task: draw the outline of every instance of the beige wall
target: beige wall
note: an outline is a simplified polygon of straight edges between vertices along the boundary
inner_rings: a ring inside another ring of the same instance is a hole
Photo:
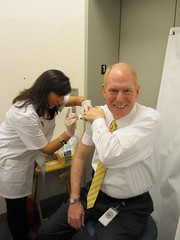
[[[84,34],[84,17],[80,17],[71,22],[66,23],[62,25],[61,26],[61,32],[62,36],[61,41],[62,43],[61,48],[61,54],[62,68],[65,73],[69,76],[72,88],[78,88],[79,92],[79,96],[80,95],[84,96],[84,41],[85,43]],[[54,138],[60,135],[58,133],[64,129],[64,124],[62,124],[64,117],[65,117],[66,109],[56,118],[56,125],[57,123],[56,129],[54,133]],[[80,137],[84,128],[84,122],[81,120],[77,122],[76,134]],[[77,107],[77,112],[80,113],[80,107]]]
[[[46,70],[52,68],[62,68],[62,61],[61,57],[62,51],[62,40],[61,26],[59,25],[48,24],[12,19],[4,18],[0,18],[0,23],[1,33],[0,44],[1,56],[0,67],[1,71],[0,108],[1,109],[0,116],[0,122],[2,123],[6,112],[10,105],[12,100],[18,93],[22,89],[30,86],[39,75]]]
[[[21,18],[2,17],[0,16],[0,27],[1,31],[0,46],[1,57],[0,66],[1,72],[0,105],[0,124],[3,122],[6,112],[9,108],[13,99],[18,93],[22,89],[30,86],[40,74],[46,70],[53,68],[59,69],[65,72],[66,75],[70,77],[72,87],[79,88],[79,94],[84,95],[84,16],[81,14],[77,15],[78,10],[78,4],[76,4],[77,9],[74,9],[76,16],[62,23],[46,22],[49,21],[26,20]],[[44,185],[40,178],[39,187],[39,195],[40,199],[44,199],[56,195],[65,191],[64,183],[59,180],[57,173],[49,173],[46,176]],[[56,118],[56,129],[54,135],[54,137],[58,136],[64,129],[64,111]],[[77,125],[77,133],[79,137],[83,130],[84,126],[83,122],[79,121]],[[0,214],[4,213],[6,210],[4,199],[0,197]],[[79,4],[84,4],[82,0]],[[80,111],[79,107],[76,111]]]

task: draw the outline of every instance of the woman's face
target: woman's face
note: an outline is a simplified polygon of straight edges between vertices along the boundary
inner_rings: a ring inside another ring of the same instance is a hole
[[[48,101],[49,109],[52,109],[57,106],[62,105],[64,98],[64,96],[60,96],[54,93],[55,92],[50,92],[48,95]]]

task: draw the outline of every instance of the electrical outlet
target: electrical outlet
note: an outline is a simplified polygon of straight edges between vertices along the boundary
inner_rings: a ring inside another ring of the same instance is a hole
[[[79,94],[79,89],[77,88],[72,88],[71,91],[70,95],[73,96],[78,96]],[[72,106],[74,107],[71,107],[72,113],[76,113],[76,106]]]
[[[76,106],[74,106],[72,107],[71,108],[72,113],[76,113]]]

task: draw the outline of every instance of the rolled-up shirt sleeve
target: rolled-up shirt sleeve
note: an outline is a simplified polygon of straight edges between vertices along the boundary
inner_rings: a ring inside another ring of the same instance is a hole
[[[82,137],[82,143],[88,146],[93,146],[94,144],[92,138],[92,134],[91,123],[90,122],[86,122],[86,129]]]

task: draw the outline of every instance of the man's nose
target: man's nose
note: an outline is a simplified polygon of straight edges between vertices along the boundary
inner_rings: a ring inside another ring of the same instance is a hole
[[[121,101],[124,97],[123,98],[123,94],[120,90],[117,94],[116,99],[116,101]]]

